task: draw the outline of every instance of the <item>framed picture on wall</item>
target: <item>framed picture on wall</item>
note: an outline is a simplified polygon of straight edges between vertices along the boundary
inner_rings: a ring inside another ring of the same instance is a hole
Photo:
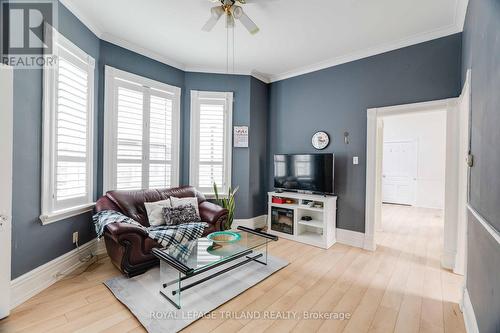
[[[234,131],[233,146],[239,148],[248,148],[249,141],[248,136],[248,126],[234,126]]]

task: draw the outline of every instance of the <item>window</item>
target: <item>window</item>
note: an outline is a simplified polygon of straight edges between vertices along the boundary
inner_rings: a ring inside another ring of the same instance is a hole
[[[231,159],[232,143],[231,139],[233,94],[229,92],[211,92],[191,91],[191,116],[190,163],[190,184],[194,186],[205,194],[213,194],[213,182],[217,184],[220,193],[227,194],[228,190],[231,185]]]
[[[93,196],[93,133],[94,73],[95,63],[94,59],[54,30],[54,52],[57,57],[57,62],[55,66],[44,69],[43,138],[42,193],[42,210],[40,218],[42,223],[46,224],[88,211],[92,208]],[[53,29],[49,25],[46,29]]]
[[[180,88],[172,86],[145,78],[107,66],[105,71],[106,81],[105,104],[104,190],[128,190],[176,187],[179,183],[179,168]]]

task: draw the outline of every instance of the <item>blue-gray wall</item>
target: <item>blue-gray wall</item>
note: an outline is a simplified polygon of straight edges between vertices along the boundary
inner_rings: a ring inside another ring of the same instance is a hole
[[[272,177],[272,154],[279,152],[311,152],[310,137],[315,130],[322,129],[329,131],[333,141],[327,151],[336,153],[336,190],[339,194],[339,227],[363,232],[364,224],[364,157],[366,134],[366,108],[456,96],[459,90],[460,76],[460,36],[456,35],[376,56],[268,85],[250,76],[192,73],[182,71],[99,39],[61,4],[59,10],[59,29],[61,33],[96,59],[96,89],[95,111],[97,115],[95,148],[95,199],[102,193],[102,157],[104,102],[104,66],[108,65],[182,88],[181,109],[181,184],[189,184],[189,90],[234,91],[234,125],[249,125],[250,148],[233,148],[232,183],[241,187],[237,197],[237,218],[248,218],[264,214],[266,209],[266,196]],[[42,70],[16,70],[14,76],[14,164],[12,270],[13,279],[73,249],[71,233],[78,230],[82,244],[95,237],[89,213],[41,227],[38,217],[40,213],[41,130],[42,116]],[[345,129],[351,133],[351,145],[342,145],[342,134]],[[361,156],[361,165],[354,167],[348,163],[353,155]]]
[[[268,143],[269,128],[268,127],[269,101],[269,85],[259,80],[251,77],[251,104],[249,136],[250,163],[249,168],[249,197],[250,195],[249,205],[251,205],[250,211],[252,215],[247,217],[256,217],[267,213],[267,195],[268,169],[269,162]]]
[[[270,115],[269,122],[270,162],[274,153],[310,153],[315,151],[311,144],[311,137],[316,131],[323,130],[330,134],[331,143],[323,152],[335,153],[335,192],[339,195],[338,204],[337,226],[341,228],[361,232],[365,230],[366,124],[366,109],[371,108],[441,99],[458,96],[460,91],[461,61],[461,35],[457,34],[363,59],[277,82],[271,84],[270,95]],[[272,188],[273,165],[269,162],[269,188]],[[349,144],[344,144],[343,133],[349,131]],[[352,156],[359,156],[359,165],[352,165]]]
[[[91,213],[87,213],[48,225],[42,226],[39,220],[40,213],[42,134],[42,70],[14,70],[14,117],[13,208],[12,275],[13,279],[73,249],[72,232],[79,231],[81,245],[95,237],[91,220]],[[266,133],[265,123],[267,119],[267,92],[268,86],[249,76],[193,73],[188,73],[110,43],[100,40],[89,30],[70,12],[60,3],[59,8],[59,32],[96,59],[95,80],[95,150],[94,167],[96,178],[94,200],[102,193],[103,171],[104,95],[104,69],[106,65],[182,88],[181,105],[181,184],[189,184],[189,134],[190,90],[234,91],[234,125],[249,125],[252,117],[258,126],[264,126],[264,130],[255,128],[252,133],[260,133],[255,137],[256,142],[263,143]],[[254,205],[252,201],[261,199],[255,183],[261,173],[250,172],[251,148],[234,148],[233,153],[233,185],[239,185],[241,189],[237,198],[236,218],[249,218],[263,213],[262,202]],[[256,159],[262,162],[263,151],[261,145],[256,150]],[[251,117],[252,111],[258,115]]]
[[[184,84],[184,71],[175,68],[146,57],[116,45],[105,41],[100,40],[100,59],[98,65],[99,72],[98,109],[97,117],[98,131],[98,172],[96,173],[98,184],[98,193],[102,195],[103,177],[103,166],[104,122],[104,100],[105,78],[105,66],[110,66],[128,72],[181,88],[181,93],[186,94],[183,88]]]
[[[42,115],[42,70],[15,69],[14,74],[14,106],[13,171],[12,244],[12,278],[15,278],[73,249],[72,233],[78,230],[81,245],[96,237],[90,222],[91,214],[89,213],[48,225],[42,226],[39,220],[41,209],[41,197]],[[59,8],[59,32],[97,60],[99,59],[99,39],[90,31],[71,13],[62,4]],[[96,92],[98,84],[98,69],[96,65],[95,77],[96,81]],[[97,153],[97,142],[94,149]],[[97,101],[94,108],[97,110]]]
[[[500,232],[500,145],[500,132],[498,128],[500,119],[500,0],[470,0],[463,35],[463,54],[462,81],[464,81],[467,69],[472,69],[471,94],[471,151],[474,156],[474,165],[471,169],[470,184],[470,204],[495,231]],[[500,332],[500,247],[498,243],[472,214],[469,214],[468,225],[468,248],[467,287],[481,333]]]
[[[185,91],[183,107],[182,130],[183,141],[182,152],[182,184],[189,184],[189,162],[190,110],[190,90],[213,91],[229,91],[233,92],[233,125],[237,126],[242,125],[250,126],[250,105],[251,95],[250,84],[251,80],[250,76],[238,75],[210,74],[205,73],[185,72]],[[249,169],[250,153],[248,148],[233,148],[232,153],[232,186],[239,186],[240,190],[237,195],[236,200],[236,210],[235,214],[236,218],[245,218],[253,216],[249,203],[250,199],[249,194]]]

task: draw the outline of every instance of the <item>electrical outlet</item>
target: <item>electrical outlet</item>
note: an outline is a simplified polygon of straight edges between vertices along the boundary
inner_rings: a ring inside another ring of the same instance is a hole
[[[359,164],[359,160],[358,156],[354,156],[353,159],[353,165],[358,165]]]
[[[76,244],[78,242],[78,238],[79,236],[78,232],[74,232],[73,235],[73,244]]]

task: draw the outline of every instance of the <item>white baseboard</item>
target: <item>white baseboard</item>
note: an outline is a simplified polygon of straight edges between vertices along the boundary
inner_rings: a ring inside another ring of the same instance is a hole
[[[352,231],[344,229],[337,228],[336,231],[336,241],[343,244],[355,247],[364,248],[365,239],[365,235],[364,233]]]
[[[263,215],[259,216],[247,219],[234,219],[232,224],[231,229],[235,229],[239,226],[242,226],[254,229],[257,228],[263,228],[268,225],[267,224],[267,215]]]
[[[472,305],[469,294],[467,289],[465,288],[463,293],[462,308],[464,320],[466,331],[468,333],[479,333],[479,329],[477,323],[476,317]]]
[[[16,307],[50,286],[62,278],[62,276],[70,273],[81,266],[87,264],[81,262],[79,258],[88,256],[91,253],[99,255],[106,252],[103,240],[99,241],[94,239],[79,247],[80,251],[75,249],[17,278],[11,281],[11,309]]]

